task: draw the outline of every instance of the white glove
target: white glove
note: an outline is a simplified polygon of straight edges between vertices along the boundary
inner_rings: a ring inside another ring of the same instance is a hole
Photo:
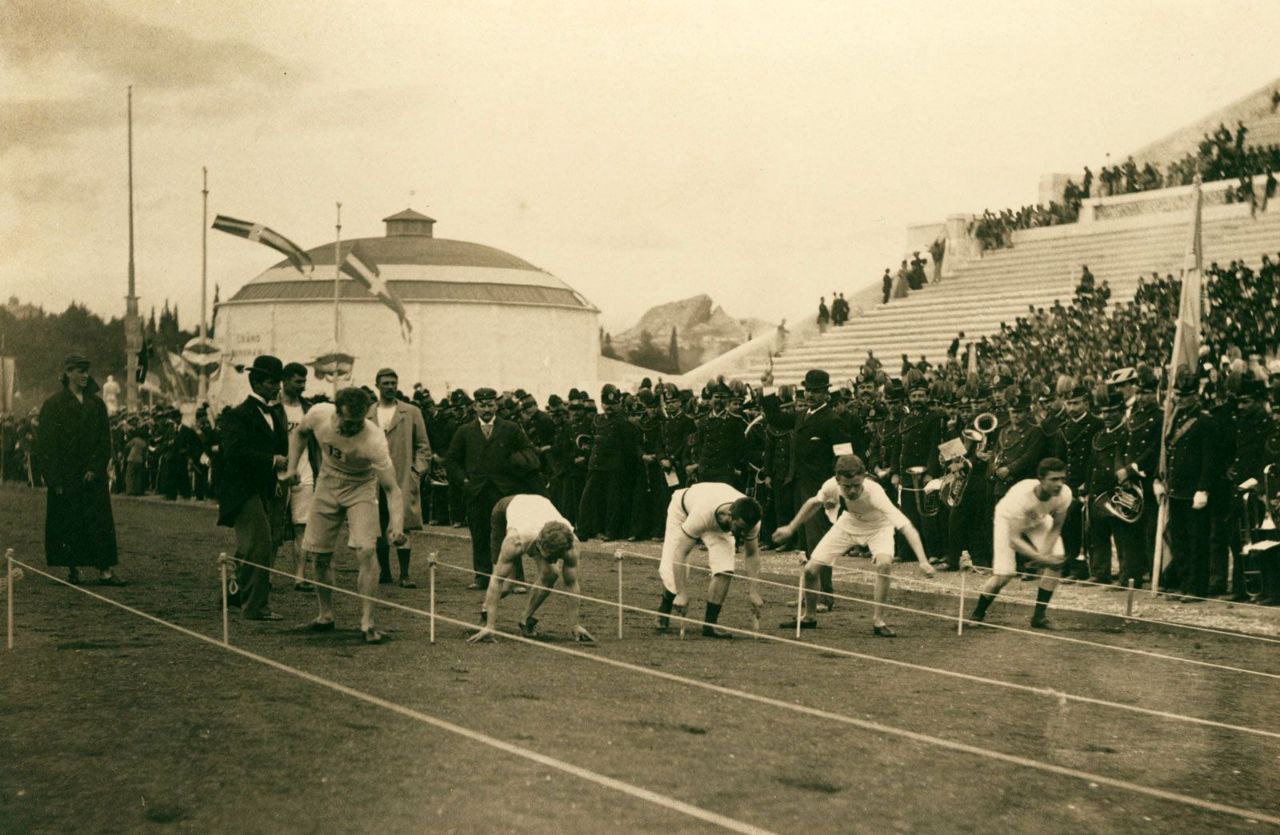
[[[1193,497],[1192,506],[1194,510],[1200,510],[1206,508],[1208,501],[1208,496],[1206,491],[1201,490],[1196,492]]]
[[[935,478],[927,482],[924,488],[925,493],[941,491],[942,483],[940,478]]]
[[[1153,481],[1153,492],[1157,500],[1163,499],[1165,492],[1165,487],[1160,480]]]

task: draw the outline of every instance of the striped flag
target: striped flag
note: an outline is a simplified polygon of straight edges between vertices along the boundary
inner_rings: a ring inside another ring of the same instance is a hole
[[[402,336],[407,341],[411,338],[412,325],[407,316],[406,310],[400,299],[392,292],[387,283],[381,276],[377,265],[355,245],[351,248],[341,266],[341,272],[363,286],[381,302],[395,312],[399,320]]]
[[[300,273],[306,274],[312,272],[313,266],[311,257],[297,245],[282,235],[260,224],[221,215],[217,215],[212,225],[214,229],[263,244],[283,254]]]

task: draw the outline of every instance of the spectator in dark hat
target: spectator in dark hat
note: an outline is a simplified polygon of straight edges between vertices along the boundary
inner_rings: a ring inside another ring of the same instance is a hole
[[[278,477],[287,468],[288,440],[287,418],[277,401],[284,364],[274,356],[260,355],[247,370],[251,392],[243,402],[225,414],[220,424],[224,470],[220,486],[218,524],[234,528],[237,542],[239,601],[243,617],[248,620],[278,620],[282,618],[269,609],[270,568],[282,536],[284,505],[277,497]]]

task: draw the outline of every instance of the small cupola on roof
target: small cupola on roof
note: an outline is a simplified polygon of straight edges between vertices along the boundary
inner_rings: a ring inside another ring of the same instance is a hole
[[[433,238],[433,226],[436,220],[410,209],[406,209],[382,220],[386,225],[386,237],[396,237],[415,236]]]

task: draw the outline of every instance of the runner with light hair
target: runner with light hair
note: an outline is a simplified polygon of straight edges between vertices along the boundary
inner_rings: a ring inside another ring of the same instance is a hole
[[[510,579],[525,555],[536,562],[537,577],[519,625],[520,633],[527,637],[536,637],[538,621],[534,616],[562,576],[567,591],[572,593],[569,604],[573,623],[571,635],[575,641],[591,643],[595,640],[580,622],[580,588],[577,575],[578,559],[578,541],[570,524],[546,497],[534,494],[516,494],[499,500],[491,515],[491,551],[496,557],[493,575],[488,585],[482,616],[483,622],[481,629],[468,638],[468,642],[494,641],[499,600],[514,591]]]

